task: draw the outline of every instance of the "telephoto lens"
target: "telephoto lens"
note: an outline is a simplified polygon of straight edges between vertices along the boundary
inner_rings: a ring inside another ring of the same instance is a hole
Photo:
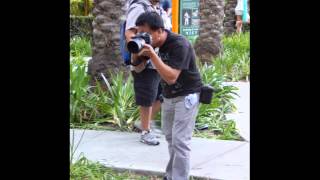
[[[146,44],[151,44],[152,40],[152,39],[151,35],[145,32],[143,33],[139,33],[134,37],[133,37],[131,41],[128,42],[127,47],[128,51],[132,53],[139,53],[143,47],[145,43]]]

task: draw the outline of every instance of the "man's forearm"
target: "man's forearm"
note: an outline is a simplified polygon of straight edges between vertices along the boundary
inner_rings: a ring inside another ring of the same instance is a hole
[[[174,69],[164,63],[163,62],[156,54],[153,54],[150,58],[159,74],[160,74],[161,78],[165,81],[170,85],[175,83],[181,71],[176,69]]]

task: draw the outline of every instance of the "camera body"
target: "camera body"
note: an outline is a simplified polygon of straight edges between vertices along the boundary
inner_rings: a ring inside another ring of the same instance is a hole
[[[145,32],[141,32],[143,33],[138,33],[137,35],[133,37],[131,41],[128,42],[127,47],[128,51],[132,53],[139,53],[143,47],[145,43],[146,44],[150,44],[151,46],[152,41],[152,37],[149,33]]]

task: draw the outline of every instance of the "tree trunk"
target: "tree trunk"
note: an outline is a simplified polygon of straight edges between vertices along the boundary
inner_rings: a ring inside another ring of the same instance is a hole
[[[228,0],[226,4],[224,9],[225,9],[224,27],[224,33],[227,35],[229,35],[236,32],[236,28],[235,25],[236,23],[235,8],[237,4],[237,0]]]
[[[224,6],[224,0],[200,0],[200,27],[199,36],[196,41],[195,46],[195,50],[197,55],[202,63],[212,63],[212,59],[219,54],[222,48],[222,43],[221,41],[223,33]]]
[[[92,13],[94,17],[93,24],[92,56],[92,58],[89,62],[88,72],[92,78],[90,84],[95,85],[95,80],[102,81],[100,73],[103,73],[108,80],[111,74],[115,74],[120,71],[124,71],[126,77],[128,74],[128,68],[123,64],[123,60],[121,58],[119,45],[120,39],[120,23],[122,19],[125,19],[125,0],[94,0],[94,7]]]

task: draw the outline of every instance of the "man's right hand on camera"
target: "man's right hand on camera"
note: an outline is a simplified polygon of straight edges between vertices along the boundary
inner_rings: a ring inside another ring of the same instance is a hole
[[[137,73],[139,73],[144,70],[147,64],[147,62],[149,58],[147,57],[138,56],[138,54],[134,54],[133,52],[132,56],[133,54],[132,63],[131,61],[132,69],[132,70],[136,72]]]
[[[131,62],[132,65],[135,66],[136,66],[142,63],[146,63],[149,59],[149,57],[143,56],[139,56],[138,54],[132,53],[132,57],[133,55]]]
[[[138,65],[134,66],[131,66],[133,71],[137,72],[135,73],[139,73],[142,72],[146,67],[146,63],[147,65],[146,61],[144,61]]]

